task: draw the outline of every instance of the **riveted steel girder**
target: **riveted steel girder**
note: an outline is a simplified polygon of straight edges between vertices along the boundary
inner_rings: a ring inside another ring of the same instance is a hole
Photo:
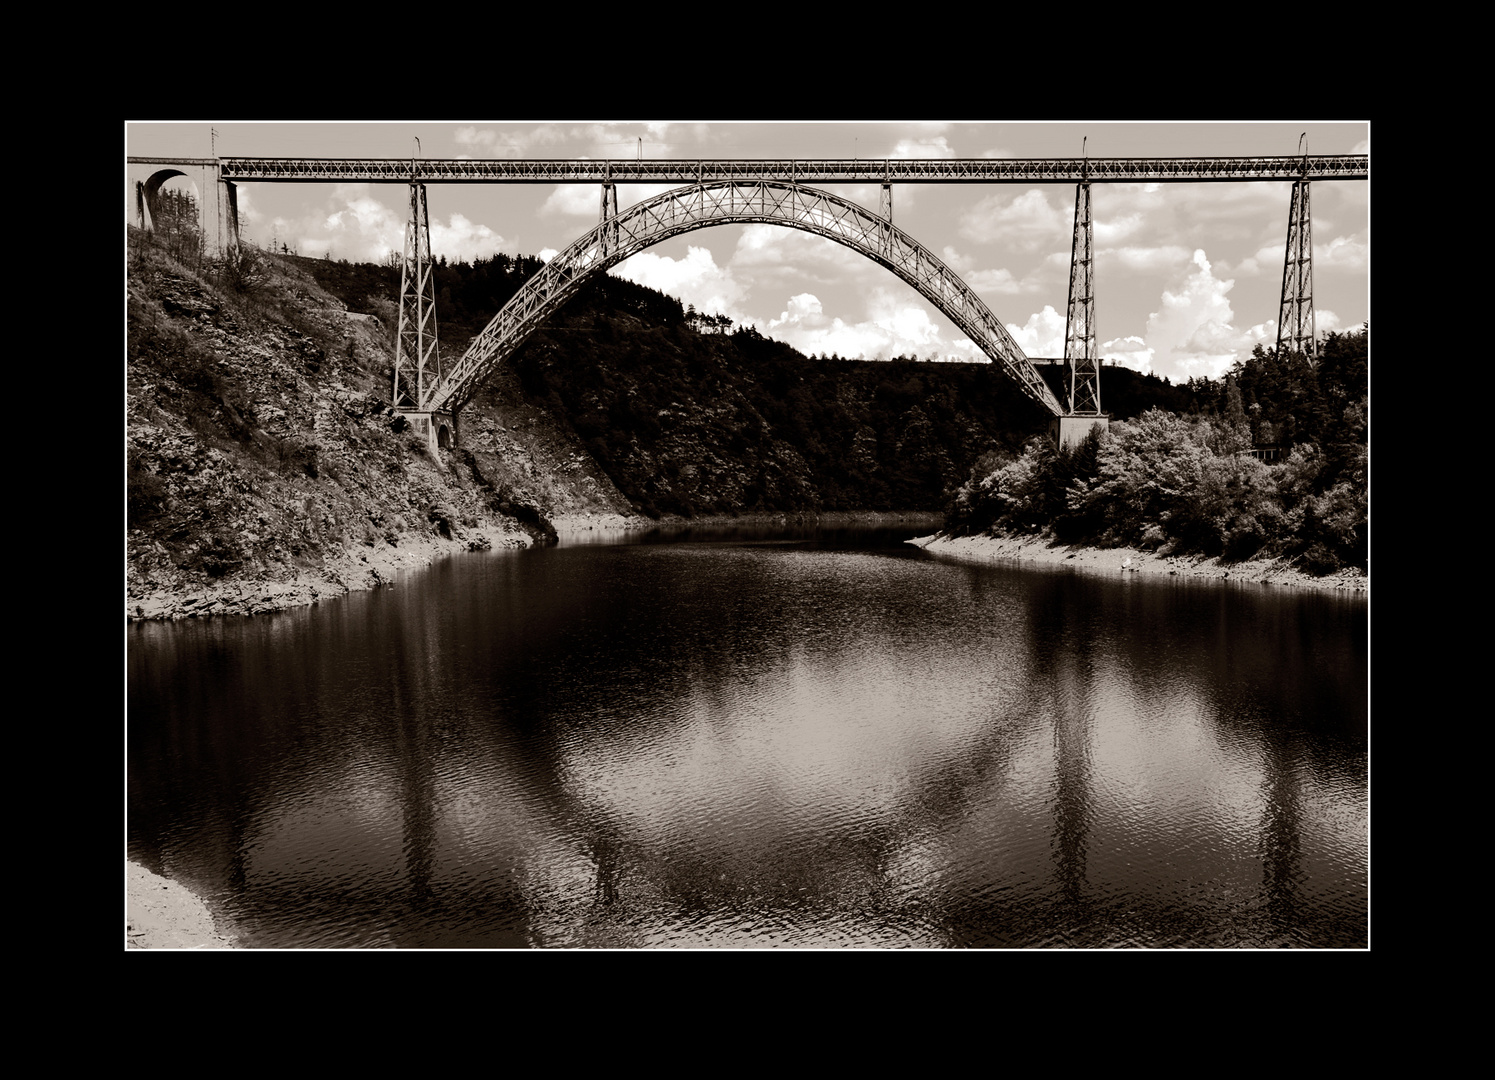
[[[798,183],[857,181],[940,183],[1171,182],[1368,179],[1368,155],[1232,157],[1031,159],[788,159],[618,160],[423,159],[412,164],[409,159],[311,158],[219,158],[222,179],[240,181],[326,182],[479,183],[487,182],[550,183],[595,182],[690,183],[756,179]],[[158,159],[129,158],[142,163]]]
[[[550,261],[527,282],[472,343],[424,405],[433,410],[464,404],[503,361],[590,277],[671,236],[712,225],[751,223],[778,224],[821,235],[858,251],[894,272],[926,297],[997,364],[1029,398],[1056,416],[1064,410],[1032,365],[985,303],[931,252],[883,218],[855,204],[815,189],[772,181],[754,180],[699,184],[671,191],[609,217]]]

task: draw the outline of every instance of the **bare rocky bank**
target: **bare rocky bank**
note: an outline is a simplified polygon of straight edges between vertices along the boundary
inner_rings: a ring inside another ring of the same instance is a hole
[[[1012,561],[1058,567],[1062,566],[1108,574],[1135,573],[1300,588],[1368,593],[1368,576],[1354,568],[1319,577],[1300,571],[1284,560],[1265,560],[1230,563],[1213,556],[1165,555],[1125,547],[1101,548],[1065,545],[1043,536],[1021,537],[982,536],[951,537],[935,534],[912,541],[934,556],[972,562]]]

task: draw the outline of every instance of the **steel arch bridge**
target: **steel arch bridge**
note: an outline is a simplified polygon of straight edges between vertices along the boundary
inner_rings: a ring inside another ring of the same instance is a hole
[[[543,266],[500,311],[419,405],[422,412],[457,410],[471,398],[488,376],[589,279],[654,244],[692,230],[723,224],[767,223],[799,229],[834,240],[891,270],[937,307],[1015,382],[1023,394],[1056,417],[1066,411],[988,306],[940,259],[886,219],[828,192],[788,182],[757,179],[703,183],[670,191],[605,217],[601,223]]]

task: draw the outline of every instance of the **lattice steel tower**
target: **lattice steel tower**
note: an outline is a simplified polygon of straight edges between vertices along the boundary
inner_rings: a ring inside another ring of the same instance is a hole
[[[402,372],[406,383],[404,396],[409,399],[409,407],[425,409],[431,391],[435,389],[441,378],[437,333],[433,268],[430,251],[428,210],[425,185],[413,182],[410,186],[410,216],[406,227],[402,273],[401,300],[393,387],[394,405],[400,406]]]
[[[1070,375],[1068,408],[1071,415],[1101,415],[1095,318],[1093,247],[1093,231],[1090,184],[1086,180],[1077,186],[1064,358]]]
[[[1312,289],[1312,256],[1309,181],[1302,180],[1294,182],[1286,251],[1277,343],[1278,356],[1284,356],[1289,352],[1302,352],[1312,363],[1316,363],[1316,339]]]
[[[1312,365],[1317,363],[1312,277],[1312,252],[1309,180],[1305,176],[1294,182],[1286,248],[1281,302],[1278,322],[1277,353],[1280,359],[1291,353],[1302,352]],[[1304,148],[1304,173],[1307,169],[1306,147],[1300,139],[1300,148]]]

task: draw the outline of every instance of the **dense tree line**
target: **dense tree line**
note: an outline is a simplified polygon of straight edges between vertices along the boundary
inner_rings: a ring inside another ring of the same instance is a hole
[[[568,423],[623,492],[646,513],[698,514],[747,511],[883,510],[942,509],[979,454],[995,444],[1019,447],[1023,433],[1042,426],[1042,416],[990,365],[923,364],[907,359],[876,363],[809,357],[746,326],[730,334],[692,329],[688,321],[628,315],[658,301],[626,282],[606,278],[599,293],[583,294],[520,349],[513,360],[526,395]]]
[[[439,257],[432,273],[438,330],[444,355],[458,355],[533,275],[545,265],[538,257],[495,254],[490,258],[451,262]],[[400,262],[377,264],[301,258],[292,261],[312,274],[318,284],[346,302],[350,311],[384,317],[397,309],[401,287]],[[661,292],[606,275],[591,279],[574,302],[584,306],[611,306],[613,310],[673,326],[686,321],[686,311],[679,301]]]
[[[1220,380],[1191,380],[1186,387],[1193,399],[1186,415],[1153,408],[1132,420],[1117,422],[1073,448],[1058,448],[1049,438],[1032,439],[1017,457],[987,456],[957,493],[948,523],[954,533],[1041,532],[1062,541],[1245,558],[1256,556],[1296,558],[1309,571],[1324,573],[1349,565],[1367,569],[1368,328],[1325,336],[1319,364],[1261,347]]]
[[[861,509],[947,509],[953,531],[1046,531],[1061,540],[1246,557],[1281,554],[1319,571],[1366,563],[1367,329],[1324,336],[1318,364],[1262,346],[1218,380],[1194,379],[1182,385],[1119,367],[1102,368],[1102,402],[1114,420],[1109,434],[1072,450],[1058,449],[1044,432],[1047,418],[991,366],[811,357],[719,316],[703,316],[663,293],[605,274],[591,279],[512,359],[525,394],[569,426],[627,497],[648,514]],[[537,258],[497,255],[468,263],[439,261],[434,274],[443,354],[456,355],[543,264]],[[391,313],[400,287],[399,267],[298,260],[353,308]]]

